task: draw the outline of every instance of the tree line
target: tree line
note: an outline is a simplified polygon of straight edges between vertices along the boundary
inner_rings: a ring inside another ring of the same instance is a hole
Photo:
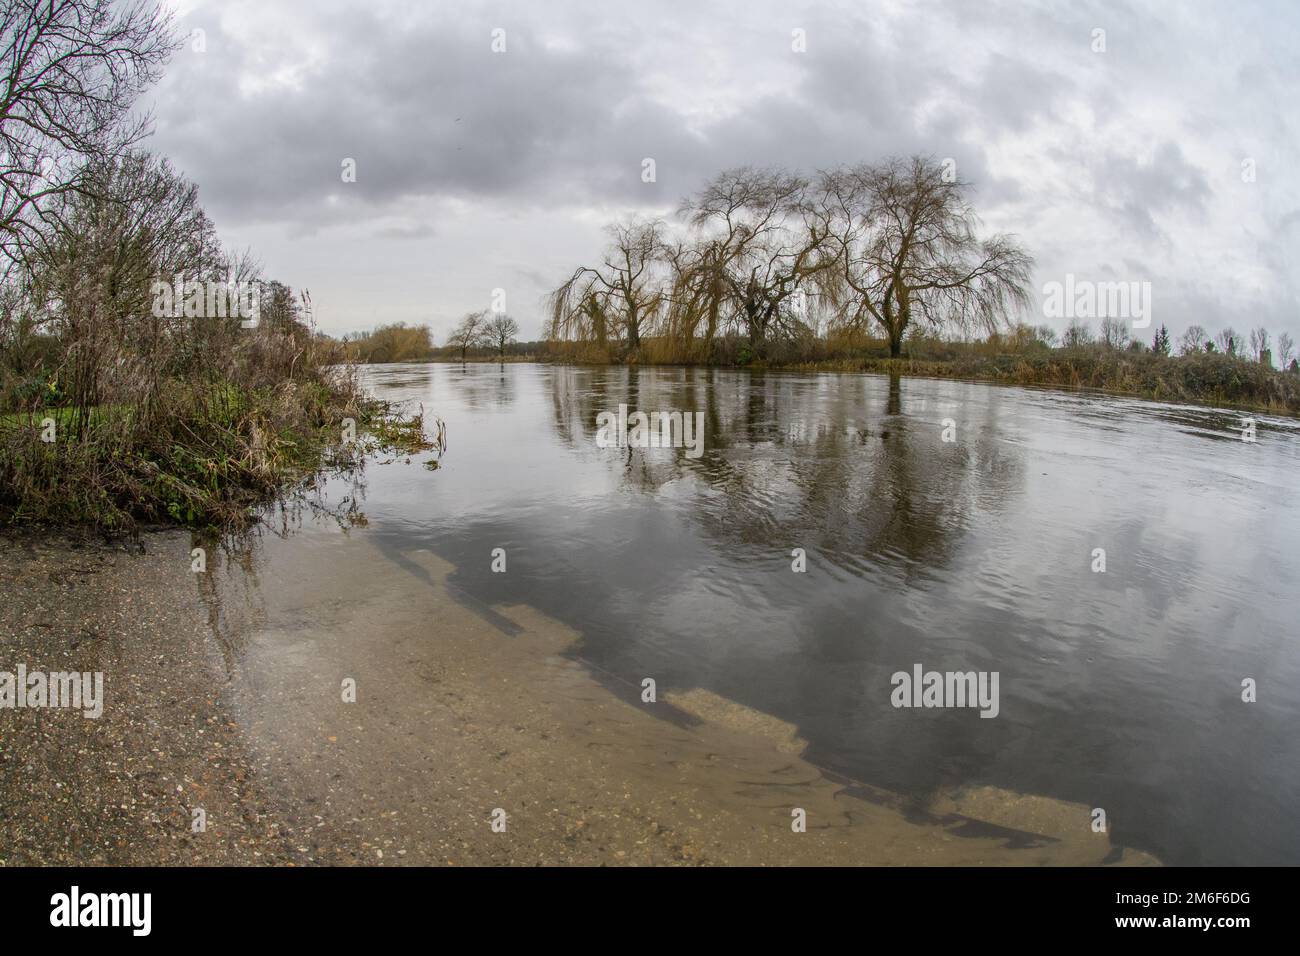
[[[1096,347],[1112,351],[1147,352],[1166,357],[1189,357],[1204,354],[1215,354],[1249,360],[1287,370],[1297,370],[1297,354],[1294,340],[1289,333],[1281,332],[1274,341],[1267,327],[1257,326],[1244,336],[1231,326],[1227,326],[1212,337],[1203,325],[1193,324],[1175,341],[1164,324],[1155,329],[1150,344],[1133,335],[1127,322],[1113,318],[1103,318],[1095,334],[1089,323],[1075,318],[1061,334],[1047,324],[1034,327],[1015,325],[1006,339],[1023,343],[1027,338],[1050,348],[1077,350]]]

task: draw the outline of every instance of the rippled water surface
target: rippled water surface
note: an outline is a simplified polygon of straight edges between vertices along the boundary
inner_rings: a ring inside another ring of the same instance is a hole
[[[574,653],[612,685],[702,688],[797,726],[811,760],[825,769],[920,799],[942,787],[985,784],[1106,809],[1114,840],[1174,863],[1300,863],[1300,830],[1292,806],[1300,781],[1300,617],[1299,431],[1293,421],[1260,417],[1256,443],[1240,440],[1241,414],[1092,395],[877,376],[477,364],[385,366],[367,370],[367,384],[382,397],[415,402],[447,423],[448,449],[437,471],[399,462],[368,467],[362,501],[367,534],[395,563],[424,548],[456,565],[453,585],[472,606],[529,604],[582,634]],[[984,720],[973,710],[894,709],[889,677],[918,663],[927,669],[1000,672],[1000,714]],[[622,403],[633,409],[704,413],[704,453],[596,447],[595,416]],[[301,533],[278,546],[277,560],[291,560],[297,548],[329,552],[332,537]],[[356,567],[356,587],[393,568]],[[1258,681],[1258,702],[1242,702],[1242,679]],[[494,548],[506,549],[507,573],[490,570]],[[807,573],[793,573],[791,552],[806,550]],[[1106,573],[1092,572],[1096,548],[1105,549]],[[946,418],[956,441],[942,441]]]

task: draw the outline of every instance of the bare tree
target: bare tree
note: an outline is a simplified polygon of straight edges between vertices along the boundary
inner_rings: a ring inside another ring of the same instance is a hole
[[[1103,345],[1109,349],[1122,350],[1128,347],[1130,339],[1128,327],[1124,320],[1110,317],[1102,318],[1100,329],[1100,338]]]
[[[657,222],[613,227],[614,242],[600,267],[580,267],[549,299],[548,338],[599,343],[622,337],[633,350],[651,323],[679,357],[706,357],[717,336],[728,330],[745,335],[753,356],[763,358],[769,342],[816,337],[826,314],[851,330],[878,323],[889,338],[892,355],[899,356],[904,336],[917,320],[931,333],[948,326],[994,332],[1028,304],[1031,259],[1007,236],[978,237],[978,221],[962,193],[967,184],[949,181],[931,159],[917,158],[820,174],[817,185],[790,171],[744,167],[725,171],[683,203],[680,211],[690,230],[685,240],[669,243]]]
[[[0,71],[4,85],[0,97],[0,250],[12,258],[21,247],[41,238],[43,227],[54,214],[49,199],[89,188],[88,176],[93,168],[110,162],[148,133],[148,117],[130,117],[130,109],[141,92],[155,81],[176,45],[171,33],[171,16],[145,0],[111,3],[100,0],[0,0]]]
[[[977,237],[978,220],[964,196],[970,184],[946,177],[933,158],[915,157],[908,160],[894,159],[880,165],[861,165],[821,174],[823,207],[839,246],[839,265],[828,287],[845,322],[856,325],[875,321],[889,338],[891,356],[898,357],[905,332],[916,318],[935,329],[950,325],[994,332],[1013,313],[1028,306],[1032,259],[1008,236]]]
[[[1202,352],[1208,339],[1208,335],[1205,329],[1196,323],[1186,329],[1179,341],[1179,351],[1183,356]]]
[[[1249,337],[1251,352],[1257,361],[1263,362],[1265,352],[1269,351],[1270,345],[1270,335],[1267,329],[1261,326],[1251,330]]]
[[[1218,346],[1220,351],[1228,355],[1236,355],[1241,345],[1241,336],[1230,326],[1224,329],[1216,336],[1215,341]]]
[[[1295,349],[1295,344],[1291,335],[1287,332],[1283,332],[1278,335],[1277,342],[1277,347],[1278,369],[1284,369],[1288,367],[1294,355]]]
[[[174,309],[157,310],[151,290],[158,280],[170,286],[178,273],[187,280],[227,279],[232,269],[256,270],[249,258],[232,258],[222,250],[213,225],[199,205],[197,188],[178,174],[167,161],[136,149],[106,163],[89,166],[83,179],[86,192],[69,192],[51,199],[52,221],[46,242],[31,248],[23,260],[29,294],[39,310],[43,326],[63,343],[65,392],[75,408],[91,408],[109,396],[120,402],[128,398],[146,414],[151,412],[160,376],[189,360],[206,365],[229,350],[214,349],[212,339],[230,328]]]
[[[458,325],[449,335],[448,344],[460,349],[462,364],[466,359],[467,351],[472,348],[484,347],[490,343],[488,324],[488,310],[483,310],[466,314]]]
[[[608,228],[613,241],[607,249],[599,267],[580,266],[549,298],[550,338],[605,342],[612,337],[621,337],[630,352],[639,349],[644,331],[651,327],[664,300],[664,293],[656,266],[662,262],[661,221],[633,221]]]
[[[1069,325],[1062,336],[1062,345],[1066,348],[1078,348],[1089,345],[1094,341],[1093,333],[1090,327],[1083,321],[1075,319]]]
[[[759,170],[747,167],[724,171],[684,204],[681,212],[700,234],[675,292],[685,288],[698,315],[704,316],[707,337],[716,333],[719,319],[737,326],[748,338],[752,354],[761,358],[770,340],[796,336],[807,329],[809,294],[816,291],[815,277],[835,264],[828,250],[829,226],[811,205],[808,180],[780,169]]]
[[[518,322],[507,315],[503,313],[495,316],[487,325],[486,334],[498,352],[499,356],[503,358],[507,347],[516,340],[519,330]]]

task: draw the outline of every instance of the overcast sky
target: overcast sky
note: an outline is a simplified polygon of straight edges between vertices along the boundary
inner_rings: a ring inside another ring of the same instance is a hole
[[[705,179],[730,165],[782,165],[805,170],[916,152],[954,159],[989,230],[1014,232],[1037,259],[1036,290],[1071,273],[1081,280],[1151,282],[1154,320],[1178,334],[1191,322],[1243,330],[1258,323],[1300,339],[1300,167],[1297,163],[1300,7],[1296,2],[1011,3],[983,2],[547,2],[489,3],[304,0],[219,0],[175,5],[182,31],[205,31],[178,54],[151,99],[157,130],[150,144],[194,180],[226,243],[255,250],[269,276],[311,291],[320,327],[335,334],[394,321],[430,324],[439,342],[462,313],[489,306],[493,288],[502,288],[527,340],[540,333],[541,296],[601,250],[604,224],[625,213],[668,214]],[[655,159],[657,182],[642,182],[642,160]],[[342,182],[342,161],[356,162],[356,183]],[[505,30],[505,52],[492,52],[496,29]],[[1105,29],[1105,52],[1094,52],[1096,29]],[[806,51],[795,52],[794,30],[804,30]],[[1253,161],[1254,182],[1242,181],[1246,160]]]

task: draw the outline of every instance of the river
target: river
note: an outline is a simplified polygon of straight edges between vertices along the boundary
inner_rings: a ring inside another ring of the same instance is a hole
[[[431,455],[370,463],[358,485],[335,479],[320,492],[325,507],[296,513],[281,536],[262,536],[254,566],[279,568],[280,622],[230,654],[262,674],[305,665],[291,632],[378,592],[404,604],[393,577],[417,588],[435,559],[455,600],[508,637],[520,628],[500,607],[523,607],[573,632],[559,653],[625,700],[640,703],[648,677],[662,699],[728,701],[753,720],[790,728],[804,759],[838,780],[859,782],[922,809],[937,795],[988,788],[1103,810],[1112,841],[1176,864],[1300,864],[1300,826],[1290,804],[1300,784],[1300,667],[1299,426],[1292,420],[1256,415],[1254,441],[1243,440],[1243,414],[1094,394],[867,375],[660,368],[410,364],[366,368],[369,389],[446,422],[447,449],[435,471],[420,465]],[[998,673],[1000,701],[992,720],[972,708],[895,708],[891,675],[924,670]],[[702,449],[598,447],[596,417],[619,406],[701,414]],[[410,664],[409,640],[436,640],[437,621],[366,642],[371,681]],[[231,562],[207,600],[256,604],[271,586]],[[357,559],[358,538],[383,559]],[[1246,679],[1255,681],[1254,701],[1242,700]],[[352,640],[331,624],[326,641]]]

